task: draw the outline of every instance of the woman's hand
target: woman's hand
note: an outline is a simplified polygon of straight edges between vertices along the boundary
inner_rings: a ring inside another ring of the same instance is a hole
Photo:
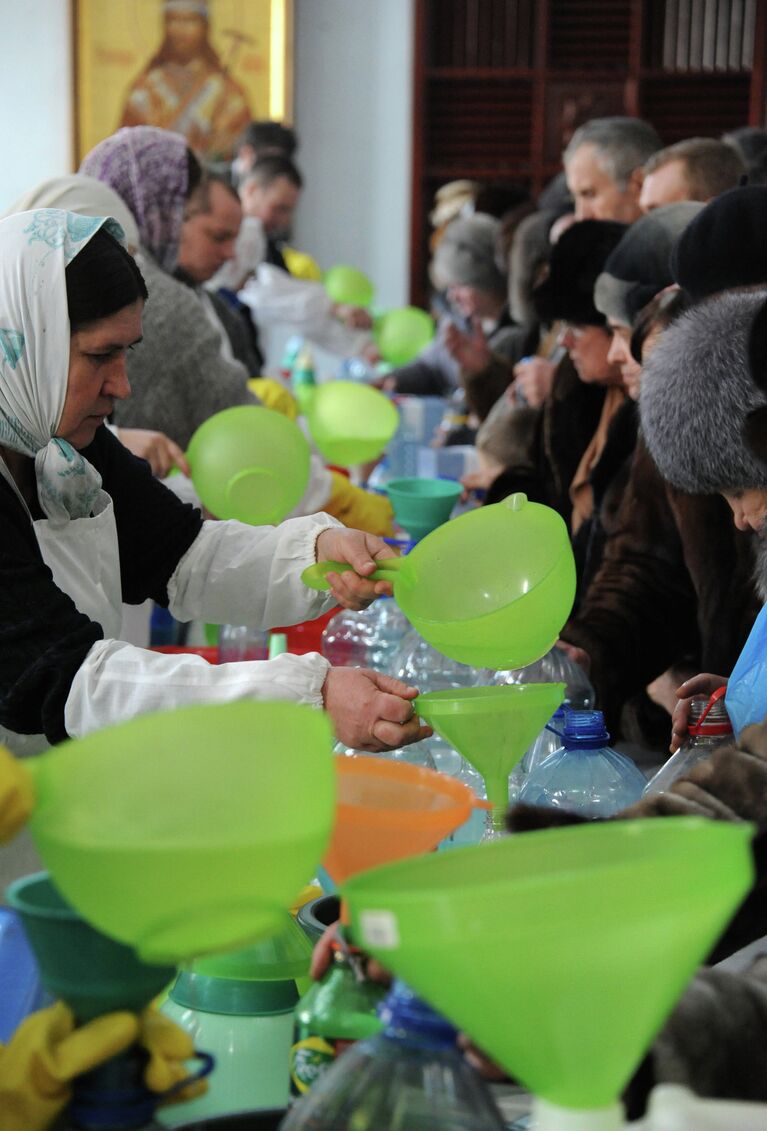
[[[330,573],[327,577],[333,595],[337,602],[345,608],[364,609],[379,595],[392,595],[392,587],[390,582],[368,580],[368,575],[374,571],[379,561],[397,556],[381,537],[350,529],[337,527],[323,531],[318,537],[316,544],[316,562],[333,561],[350,564],[354,569],[341,573]]]
[[[672,716],[672,734],[669,748],[672,754],[679,748],[686,737],[690,712],[690,699],[695,696],[709,696],[722,686],[726,686],[728,681],[726,677],[709,673],[702,673],[684,682],[676,689],[677,703]]]
[[[556,365],[552,362],[540,357],[531,357],[523,359],[514,366],[514,381],[507,391],[507,395],[513,401],[521,401],[531,407],[536,408],[541,406],[550,394],[556,369]]]
[[[186,475],[190,474],[189,464],[181,448],[167,436],[160,432],[146,430],[119,428],[117,432],[118,440],[134,454],[149,463],[154,476],[161,479],[166,477],[175,466]]]
[[[447,324],[443,331],[443,342],[448,351],[464,373],[472,376],[483,372],[490,364],[492,360],[492,352],[488,345],[484,332],[478,319],[473,319],[470,333],[463,332],[452,322]]]
[[[561,638],[557,641],[555,646],[565,653],[568,658],[582,668],[588,676],[590,672],[591,666],[591,656],[583,649],[571,644]]]
[[[389,676],[366,669],[330,667],[322,688],[323,704],[333,722],[336,737],[348,747],[374,753],[397,748],[431,736],[433,732],[430,727],[422,726],[415,713],[412,701],[418,694],[417,689]]]

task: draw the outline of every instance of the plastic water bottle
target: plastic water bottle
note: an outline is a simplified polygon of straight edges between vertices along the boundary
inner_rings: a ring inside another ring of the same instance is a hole
[[[504,1123],[487,1086],[465,1060],[456,1045],[457,1031],[402,984],[396,980],[380,1012],[384,1027],[380,1034],[355,1044],[332,1065],[303,1100],[297,1103],[281,1126],[281,1131],[354,1131],[360,1127],[385,1131],[396,1127],[397,1131],[503,1131]]]
[[[733,740],[733,728],[726,709],[722,688],[720,697],[695,697],[691,700],[687,736],[680,747],[646,785],[645,794],[650,795],[666,792],[677,779],[687,774],[700,762],[708,759],[717,747]]]
[[[540,659],[527,667],[497,672],[491,681],[495,684],[521,684],[528,683],[557,682],[566,683],[565,700],[566,704],[576,710],[592,709],[594,705],[596,694],[584,670],[570,658],[564,650],[555,646]]]
[[[475,668],[450,659],[439,652],[428,644],[415,629],[411,629],[403,638],[394,662],[393,674],[398,678],[418,687],[420,691],[443,690],[473,686],[490,681],[488,672],[484,669]]]
[[[363,359],[359,357],[350,357],[342,360],[338,373],[338,379],[353,382],[367,384],[374,380],[376,376],[375,370]]]
[[[311,352],[307,347],[303,347],[298,354],[293,365],[291,373],[291,388],[302,412],[306,411],[316,385],[316,375],[313,356]]]
[[[517,800],[521,790],[533,769],[542,763],[547,757],[561,746],[565,717],[565,706],[558,709],[526,752],[521,760],[514,768],[509,778],[509,799],[511,803]]]
[[[293,335],[287,339],[280,362],[279,372],[284,381],[289,382],[291,379],[294,365],[299,354],[304,344],[303,338],[297,335]]]
[[[568,711],[565,715],[563,745],[549,755],[530,773],[519,794],[520,802],[569,810],[589,818],[608,817],[635,803],[641,797],[645,787],[645,778],[632,760],[609,747],[610,736],[605,728],[603,714],[599,711]]]
[[[348,756],[373,757],[389,761],[406,763],[435,771],[437,767],[425,740],[424,742],[414,743],[404,747],[375,753],[348,747],[341,743],[336,743],[335,752]]]
[[[250,660],[265,660],[269,658],[269,632],[247,626],[223,625],[219,627],[218,644],[218,655],[219,663],[223,663]]]
[[[296,1005],[293,1043],[290,1053],[290,1092],[293,1097],[302,1096],[317,1086],[319,1081],[330,1069],[336,1058],[354,1042],[378,1033],[382,1026],[376,1009],[383,999],[384,991],[380,984],[370,981],[362,975],[358,950],[336,940],[332,943],[333,961],[320,982],[315,982]]]
[[[410,629],[409,622],[392,598],[378,597],[366,610],[344,610],[331,619],[322,633],[321,653],[335,666],[350,666],[367,667],[386,674],[392,674],[396,655],[400,648],[404,637]]]

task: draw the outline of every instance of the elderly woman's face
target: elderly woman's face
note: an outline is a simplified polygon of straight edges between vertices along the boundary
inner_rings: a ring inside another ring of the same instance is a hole
[[[497,316],[499,304],[503,305],[503,298],[500,299],[491,292],[471,285],[455,284],[448,288],[448,297],[450,302],[457,311],[466,318],[491,318]]]
[[[756,488],[733,492],[721,492],[732,509],[736,529],[744,531],[759,531],[764,528],[767,517],[767,489],[761,488]]]
[[[126,369],[126,351],[141,340],[143,300],[139,298],[128,306],[105,318],[83,325],[71,335],[67,391],[64,407],[55,435],[66,440],[77,449],[85,448],[93,441],[96,431],[111,413],[117,400],[124,399],[131,394]]]

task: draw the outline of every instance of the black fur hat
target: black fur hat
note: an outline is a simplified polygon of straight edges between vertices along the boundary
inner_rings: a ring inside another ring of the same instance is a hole
[[[724,293],[693,307],[663,332],[643,371],[640,399],[641,421],[646,444],[663,477],[683,491],[705,494],[767,487],[767,467],[753,457],[742,432],[749,413],[767,406],[767,395],[753,384],[749,367],[749,342],[755,314],[764,308],[767,291],[755,293]]]
[[[684,201],[657,208],[631,225],[609,258],[602,273],[597,280],[594,295],[595,304],[604,315],[623,325],[631,326],[637,314],[655,295],[673,282],[670,264],[671,251],[678,236],[703,207],[699,202]]]
[[[674,279],[694,302],[719,292],[736,287],[767,283],[767,186],[757,185],[731,189],[709,202],[678,238],[672,252],[671,265]]]
[[[574,224],[563,233],[551,251],[548,277],[533,291],[533,299],[539,318],[546,323],[560,320],[577,324],[605,326],[605,318],[595,307],[593,298],[594,286],[611,252],[617,245],[626,230],[626,225],[611,221],[585,220]]]

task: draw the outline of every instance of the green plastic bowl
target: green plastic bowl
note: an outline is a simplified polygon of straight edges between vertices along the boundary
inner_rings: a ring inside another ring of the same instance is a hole
[[[420,308],[408,306],[388,311],[377,319],[374,329],[374,339],[384,361],[394,367],[406,364],[412,360],[433,340],[436,325],[430,315]]]
[[[311,435],[323,457],[330,463],[342,467],[349,467],[376,459],[382,454],[398,427],[400,416],[391,401],[377,389],[352,382],[334,381],[317,386],[307,409],[307,419]]]
[[[523,494],[516,494],[500,503],[478,508],[440,526],[418,543],[406,557],[383,560],[371,577],[393,582],[394,597],[412,625],[430,645],[449,658],[468,665],[499,670],[528,666],[552,648],[571,610],[575,593],[575,566],[567,526],[553,509],[528,501]],[[339,570],[339,563],[324,562],[306,569],[302,576],[307,585],[327,589],[326,573]]]
[[[141,717],[64,744],[26,763],[34,778],[37,802],[29,825],[38,849],[58,888],[75,909],[101,932],[134,947],[146,962],[176,962],[250,943],[280,927],[296,893],[319,864],[331,833],[335,806],[335,776],[330,723],[322,712],[290,702],[241,701],[222,705],[200,705]]]
[[[211,513],[221,519],[234,519],[254,525],[277,524],[299,503],[309,482],[310,448],[306,438],[297,424],[275,410],[253,405],[243,405],[224,410],[205,421],[193,435],[187,453],[193,482],[199,498]]]

